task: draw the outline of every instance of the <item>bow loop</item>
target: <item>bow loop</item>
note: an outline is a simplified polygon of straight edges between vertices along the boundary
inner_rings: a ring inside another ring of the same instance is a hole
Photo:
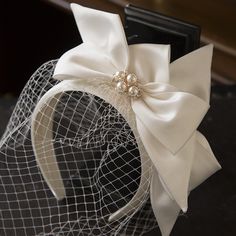
[[[192,94],[178,91],[176,87],[166,84],[150,83],[143,86],[144,94],[141,99],[132,100],[132,107],[137,117],[153,136],[157,140],[161,142],[168,150],[174,154],[178,152],[184,145],[192,135],[195,130],[196,130],[207,111],[209,106],[206,102]]]
[[[210,98],[211,74],[211,66],[213,49],[213,45],[209,44],[182,57],[171,63],[170,68],[170,84],[176,87],[180,90],[190,93],[202,99],[208,103]]]
[[[122,24],[119,15],[105,12],[101,15],[101,11],[86,8],[76,4],[71,4],[71,6],[77,25],[83,41],[84,42],[92,44],[104,52],[118,70],[122,70],[126,68],[128,61],[128,47]]]
[[[128,70],[131,72],[135,72],[140,80],[143,84],[156,82],[159,83],[169,83],[169,73],[170,51],[170,45],[142,44],[129,45],[129,63]]]
[[[101,11],[86,8],[76,4],[70,4],[80,33],[83,41],[83,43],[63,55],[60,59],[56,67],[54,74],[54,78],[61,80],[75,78],[91,78],[110,77],[117,71],[125,70],[128,64],[129,58],[129,54],[128,47],[122,24],[119,15],[105,12],[101,15]]]
[[[82,79],[97,78],[111,78],[112,73],[117,70],[111,62],[107,56],[102,50],[100,50],[92,44],[84,43],[70,50],[63,55],[58,62],[53,75],[54,78],[60,80]]]

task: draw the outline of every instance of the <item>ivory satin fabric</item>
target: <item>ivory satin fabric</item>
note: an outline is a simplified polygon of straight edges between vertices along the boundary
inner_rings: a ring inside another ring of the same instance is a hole
[[[214,155],[206,139],[197,129],[199,125],[209,108],[210,85],[211,73],[212,45],[205,46],[175,61],[170,64],[170,45],[140,44],[128,46],[121,21],[118,15],[95,10],[72,4],[71,6],[83,43],[64,54],[59,60],[54,73],[54,79],[63,80],[52,91],[48,91],[36,107],[32,117],[32,140],[37,161],[44,176],[55,196],[59,199],[65,196],[59,170],[57,165],[53,166],[50,176],[45,173],[45,165],[40,157],[35,143],[39,142],[36,129],[40,127],[36,124],[42,117],[42,112],[49,117],[53,116],[52,110],[41,108],[48,102],[53,109],[56,105],[52,98],[60,92],[72,90],[78,91],[81,87],[99,87],[99,82],[110,84],[114,73],[118,71],[126,71],[136,74],[141,85],[142,96],[138,100],[122,94],[113,97],[108,97],[101,91],[96,93],[101,97],[105,97],[107,102],[116,105],[115,99],[126,99],[130,106],[135,122],[133,129],[139,135],[148,156],[140,161],[150,157],[154,172],[150,173],[151,178],[150,191],[151,203],[159,226],[163,236],[169,236],[180,210],[186,212],[188,207],[188,196],[191,190],[195,188],[211,175],[221,168]],[[56,162],[55,154],[51,153],[48,158],[52,164]],[[119,211],[119,216],[124,216],[127,212],[127,207]],[[62,190],[59,194],[56,189],[60,185]],[[59,179],[59,183],[53,182],[53,178]],[[116,219],[115,215],[111,216],[110,220]],[[93,90],[87,89],[88,93]],[[77,89],[76,84],[80,84]]]

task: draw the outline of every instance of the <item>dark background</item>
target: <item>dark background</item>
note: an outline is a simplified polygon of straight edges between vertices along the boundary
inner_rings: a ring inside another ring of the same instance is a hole
[[[1,84],[0,89],[0,94],[4,95],[7,93],[18,95],[21,91],[26,82],[34,71],[44,62],[57,58],[69,49],[77,45],[80,41],[80,37],[75,25],[74,20],[71,14],[50,6],[47,4],[39,0],[32,0],[28,1],[3,1],[1,6],[0,23],[0,80]]]

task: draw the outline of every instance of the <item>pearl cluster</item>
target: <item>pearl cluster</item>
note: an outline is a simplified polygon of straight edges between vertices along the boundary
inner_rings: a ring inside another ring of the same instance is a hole
[[[141,96],[140,89],[138,86],[138,80],[137,76],[133,73],[129,73],[126,71],[117,71],[113,76],[113,82],[117,83],[116,84],[116,90],[117,92],[122,94],[127,93],[128,95],[128,96],[137,98]]]

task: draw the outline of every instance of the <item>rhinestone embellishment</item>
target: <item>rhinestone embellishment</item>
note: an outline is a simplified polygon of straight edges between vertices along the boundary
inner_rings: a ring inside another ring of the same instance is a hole
[[[122,94],[126,94],[131,97],[137,98],[141,96],[141,92],[139,86],[139,84],[137,76],[133,73],[129,73],[126,71],[117,71],[113,76],[113,82],[114,82],[116,86],[115,88],[117,92]]]

